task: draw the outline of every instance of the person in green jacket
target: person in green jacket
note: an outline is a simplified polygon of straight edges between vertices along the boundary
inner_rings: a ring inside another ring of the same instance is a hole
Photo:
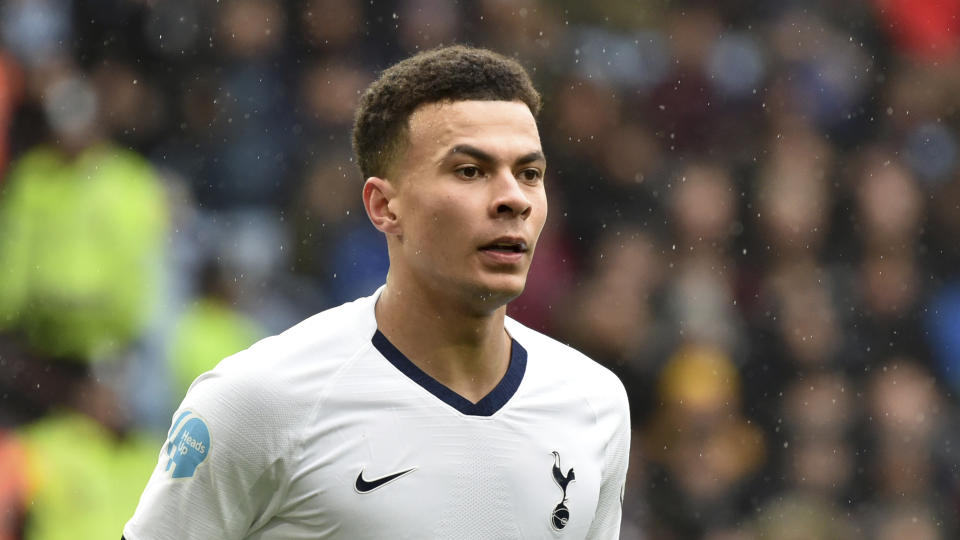
[[[32,347],[52,356],[95,362],[116,353],[132,342],[142,331],[158,291],[156,285],[166,234],[168,218],[166,195],[156,172],[146,159],[130,150],[122,149],[99,137],[93,124],[78,126],[68,123],[60,128],[58,144],[34,147],[12,164],[8,178],[0,187],[0,289],[0,331],[23,333]],[[75,99],[84,93],[76,88],[57,93],[53,88],[50,99]],[[47,107],[54,110],[64,110],[65,105]]]

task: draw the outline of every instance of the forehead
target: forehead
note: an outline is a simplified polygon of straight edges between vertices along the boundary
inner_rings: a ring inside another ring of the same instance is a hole
[[[478,101],[436,102],[422,105],[410,115],[408,136],[410,156],[422,159],[445,153],[455,146],[461,144],[470,144],[496,156],[507,159],[513,156],[540,150],[540,139],[535,119],[526,104],[518,101]]]

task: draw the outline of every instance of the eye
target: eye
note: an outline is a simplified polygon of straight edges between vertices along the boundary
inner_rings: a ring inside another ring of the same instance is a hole
[[[461,178],[469,179],[473,179],[477,178],[481,176],[482,172],[480,168],[476,166],[469,165],[457,169],[456,172]]]
[[[523,180],[529,182],[536,182],[542,178],[542,173],[539,169],[533,168],[529,168],[521,171],[519,176]]]

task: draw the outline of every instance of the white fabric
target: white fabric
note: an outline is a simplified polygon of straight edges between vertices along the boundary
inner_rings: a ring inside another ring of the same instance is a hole
[[[379,293],[324,312],[225,360],[195,381],[174,417],[176,424],[134,514],[123,531],[126,540],[251,539],[415,539],[618,538],[621,497],[627,466],[630,426],[626,394],[619,378],[579,353],[508,318],[507,331],[528,352],[526,371],[516,393],[491,416],[472,416],[461,413],[399,371],[370,342],[377,328],[373,308]],[[570,517],[562,529],[555,529],[551,517],[564,495],[553,474],[556,451],[563,476],[572,468],[576,478],[567,485],[565,505]],[[179,451],[202,459],[189,476],[173,478],[170,454]],[[354,487],[361,470],[367,482],[412,468],[416,469],[366,494]],[[208,443],[200,428],[183,440],[181,426],[198,417],[209,431]]]

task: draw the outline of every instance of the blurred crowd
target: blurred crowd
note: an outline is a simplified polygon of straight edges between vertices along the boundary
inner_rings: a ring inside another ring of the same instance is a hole
[[[508,308],[512,316],[586,352],[621,376],[631,396],[634,433],[622,537],[626,539],[950,539],[960,535],[960,461],[953,450],[960,385],[960,0],[779,1],[481,0],[303,0],[6,0],[0,3],[0,186],[0,540],[117,537],[154,465],[172,413],[193,378],[227,356],[316,312],[375,290],[387,269],[385,242],[365,218],[349,140],[357,96],[382,68],[416,51],[455,42],[486,46],[516,58],[529,69],[546,99],[539,125],[548,161],[550,214],[524,294]]]

